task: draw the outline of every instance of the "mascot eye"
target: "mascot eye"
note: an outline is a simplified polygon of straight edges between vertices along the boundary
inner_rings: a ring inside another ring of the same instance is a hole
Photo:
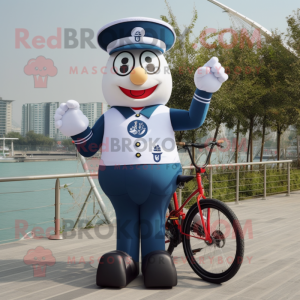
[[[135,63],[134,56],[129,52],[120,52],[116,57],[114,61],[113,66],[115,73],[121,76],[125,76],[129,74],[134,68]]]
[[[157,72],[159,70],[160,66],[160,61],[158,57],[154,52],[150,51],[144,51],[140,56],[140,65],[145,69],[148,74],[153,74]]]

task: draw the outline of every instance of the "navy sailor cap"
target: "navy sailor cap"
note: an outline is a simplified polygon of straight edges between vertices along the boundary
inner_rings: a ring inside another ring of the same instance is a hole
[[[142,17],[131,17],[129,18],[125,18],[114,21],[104,26],[98,31],[97,38],[99,46],[110,54],[118,51],[136,49],[158,50],[163,53],[171,48],[174,44],[176,39],[176,35],[171,25],[161,20]]]

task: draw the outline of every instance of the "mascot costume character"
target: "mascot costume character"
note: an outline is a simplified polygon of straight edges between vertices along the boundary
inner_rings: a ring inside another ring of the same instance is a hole
[[[189,111],[171,109],[166,106],[172,92],[172,78],[166,61],[163,54],[173,46],[176,38],[173,28],[164,21],[142,17],[134,17],[121,19],[110,23],[101,28],[98,33],[98,44],[109,56],[103,77],[102,86],[104,97],[111,108],[100,117],[91,130],[87,117],[80,111],[78,101],[71,100],[61,104],[55,115],[55,122],[62,134],[72,137],[81,155],[89,157],[96,153],[102,145],[102,154],[98,178],[101,187],[110,200],[115,210],[117,219],[117,243],[116,250],[103,255],[99,263],[96,280],[98,285],[104,287],[124,287],[139,275],[139,249],[141,241],[142,269],[145,287],[171,287],[177,285],[177,273],[171,256],[165,249],[165,215],[170,200],[177,187],[177,178],[182,172],[181,166],[175,140],[174,131],[181,131],[199,128],[205,120],[212,94],[229,78],[215,56],[197,70],[194,77],[196,88]]]

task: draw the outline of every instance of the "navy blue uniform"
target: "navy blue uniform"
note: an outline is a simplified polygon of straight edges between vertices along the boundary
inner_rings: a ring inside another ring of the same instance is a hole
[[[135,261],[139,261],[139,234],[141,234],[142,257],[155,250],[165,250],[165,216],[167,208],[172,196],[176,189],[176,181],[177,177],[182,171],[180,164],[157,164],[140,165],[137,164],[133,165],[109,166],[99,168],[99,182],[101,187],[112,203],[116,212],[117,220],[117,249],[125,252],[132,256]],[[170,119],[174,131],[184,131],[199,128],[203,123],[206,117],[210,101],[212,94],[197,89],[194,95],[189,111],[174,109],[170,109]],[[95,124],[92,129],[88,127],[84,132],[72,137],[80,154],[86,157],[90,157],[98,151],[103,141],[104,129],[104,116],[103,114]],[[126,118],[130,117],[134,112],[130,107],[118,107],[119,112]],[[151,118],[151,109],[145,107],[143,112]],[[140,114],[144,114],[141,110]]]

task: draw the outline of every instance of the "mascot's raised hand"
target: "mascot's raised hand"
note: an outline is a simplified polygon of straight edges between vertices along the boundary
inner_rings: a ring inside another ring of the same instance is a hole
[[[209,93],[213,93],[219,90],[222,84],[223,83],[228,80],[228,76],[225,72],[225,69],[221,65],[219,62],[217,57],[212,57],[204,66],[197,69],[194,76],[194,81],[197,88],[197,89],[205,91]]]
[[[73,136],[82,132],[87,129],[89,123],[88,119],[82,112],[79,108],[80,107],[78,102],[74,100],[69,100],[65,103],[62,103],[58,109],[57,109],[54,117],[55,121],[55,127],[59,129],[64,136]]]

